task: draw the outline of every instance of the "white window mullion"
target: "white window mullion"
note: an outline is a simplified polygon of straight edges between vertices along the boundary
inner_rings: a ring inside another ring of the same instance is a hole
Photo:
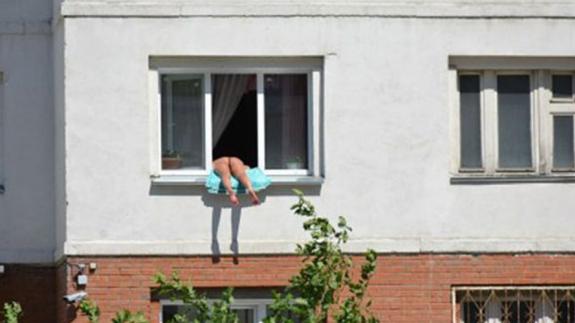
[[[307,169],[311,170],[312,176],[320,176],[320,124],[319,119],[320,121],[321,95],[320,97],[321,89],[321,74],[319,70],[314,70],[309,74],[308,79],[311,78],[310,86],[308,90],[309,94],[307,98],[311,99],[308,108],[308,127],[308,161]]]
[[[208,170],[212,168],[212,119],[212,91],[211,74],[205,72],[204,76],[205,82],[205,117],[204,121],[205,135],[205,146],[204,148],[205,152],[205,166]]]
[[[549,104],[551,97],[550,85],[551,85],[549,72],[541,70],[536,72],[537,84],[536,103],[537,109],[534,113],[534,119],[538,119],[538,129],[536,135],[538,137],[536,141],[538,148],[538,154],[536,154],[536,158],[538,159],[537,172],[542,175],[551,173],[552,168],[553,138],[553,120],[550,109]]]
[[[258,167],[265,170],[266,169],[265,162],[265,109],[264,86],[264,76],[261,72],[257,74],[257,135]]]
[[[498,124],[497,111],[497,92],[496,94],[497,82],[496,73],[493,71],[486,71],[483,76],[482,89],[482,113],[482,130],[483,135],[482,137],[484,152],[484,167],[487,174],[494,174],[497,167],[498,157],[498,133],[497,128]]]
[[[267,315],[267,304],[261,304],[261,303],[257,305],[257,314],[255,318],[255,322],[259,323],[263,322],[263,320]]]
[[[541,174],[543,173],[543,169],[540,162],[540,145],[539,143],[541,123],[540,116],[540,93],[539,89],[541,85],[540,81],[541,77],[540,75],[540,71],[535,71],[530,73],[531,103],[531,138],[532,166],[536,173]]]

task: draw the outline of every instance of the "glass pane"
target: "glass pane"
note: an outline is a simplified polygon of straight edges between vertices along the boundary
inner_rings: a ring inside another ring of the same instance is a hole
[[[179,75],[177,76],[163,76],[162,81],[162,106],[161,110],[162,128],[162,169],[205,169],[204,144],[204,102],[203,79],[202,75]]]
[[[196,312],[192,306],[182,305],[162,305],[162,322],[166,323],[175,322],[179,322],[184,318],[188,321],[192,321],[196,316]],[[181,320],[176,320],[178,318]]]
[[[504,168],[528,168],[532,167],[531,147],[531,118],[530,95],[530,81],[528,75],[500,75],[497,79],[498,101],[499,167]]]
[[[552,90],[554,98],[572,98],[573,94],[573,81],[571,75],[552,75]]]
[[[480,99],[480,79],[479,75],[460,75],[459,80],[460,104],[461,148],[461,168],[482,168],[481,145],[481,122]]]
[[[233,312],[237,313],[238,319],[238,323],[255,323],[255,314],[253,309],[234,309]]]
[[[574,168],[574,144],[573,121],[573,116],[554,116],[553,121],[554,132],[553,133],[553,168]]]
[[[266,169],[307,169],[308,161],[308,147],[307,143],[308,133],[307,125],[308,119],[308,93],[307,74],[285,74],[271,75],[264,75],[265,97],[265,130],[266,140],[265,144],[266,152]]]

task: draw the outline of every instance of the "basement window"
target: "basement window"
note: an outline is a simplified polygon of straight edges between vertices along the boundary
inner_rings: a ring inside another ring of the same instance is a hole
[[[453,287],[453,323],[482,323],[486,322],[493,323],[575,323],[575,286],[546,287],[542,286],[512,286],[480,287]]]
[[[154,173],[158,175],[185,175],[198,176],[207,175],[211,168],[212,161],[223,156],[237,156],[248,166],[261,168],[267,175],[290,176],[319,176],[319,115],[321,59],[254,59],[186,59],[182,60],[162,59],[151,59],[152,79],[157,81],[158,100],[154,108],[158,117],[158,150],[153,155]]]
[[[234,298],[230,309],[237,314],[239,320],[238,323],[262,323],[263,319],[272,313],[270,307],[273,302],[272,297],[272,289],[262,288],[236,288],[234,291]],[[183,304],[181,301],[164,299],[160,301],[161,306],[160,319],[160,323],[167,323],[173,321],[178,315],[191,323],[196,318],[196,314],[193,308],[189,305]],[[208,304],[212,305],[221,295],[224,289],[220,288],[206,288],[197,290],[199,293],[205,295],[208,299]],[[291,318],[296,323],[300,322],[298,318]]]

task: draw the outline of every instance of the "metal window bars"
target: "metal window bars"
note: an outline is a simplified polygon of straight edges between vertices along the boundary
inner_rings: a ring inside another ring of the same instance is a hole
[[[452,288],[453,323],[575,323],[575,286],[492,286],[488,287],[456,287]]]

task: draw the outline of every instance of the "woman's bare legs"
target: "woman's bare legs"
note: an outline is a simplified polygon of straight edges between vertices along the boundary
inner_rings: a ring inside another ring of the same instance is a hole
[[[246,188],[249,195],[253,204],[259,204],[260,202],[259,198],[253,188],[250,180],[246,173],[246,167],[242,161],[238,158],[234,157],[230,157],[229,160],[232,175]]]
[[[214,170],[218,173],[227,192],[231,203],[235,206],[239,205],[239,201],[235,193],[232,188],[231,183],[231,165],[229,157],[222,157],[217,159],[213,162],[213,166]]]

